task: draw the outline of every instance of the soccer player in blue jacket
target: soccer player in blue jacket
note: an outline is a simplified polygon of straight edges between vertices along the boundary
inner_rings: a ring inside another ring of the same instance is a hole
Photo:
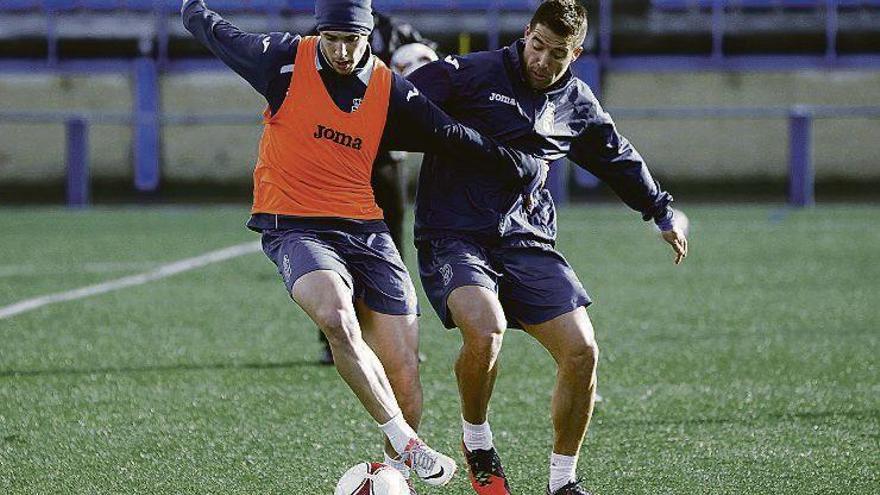
[[[575,477],[577,459],[593,411],[598,349],[586,307],[592,302],[571,267],[554,247],[557,232],[555,208],[550,194],[537,179],[524,194],[519,183],[465,166],[452,171],[448,157],[431,153],[424,158],[417,192],[415,233],[421,278],[431,303],[447,328],[459,327],[464,341],[455,368],[460,395],[463,421],[463,446],[474,490],[481,495],[504,495],[510,493],[488,422],[487,412],[498,368],[497,360],[506,327],[521,327],[549,351],[559,367],[551,405],[554,439],[547,493],[554,495],[583,495],[588,493]],[[670,205],[672,197],[653,179],[637,151],[621,136],[586,84],[572,75],[568,67],[581,53],[587,29],[587,11],[575,0],[547,0],[539,6],[525,31],[525,37],[503,49],[457,57],[450,56],[419,69],[409,78],[419,89],[453,117],[494,138],[551,161],[566,157],[608,183],[625,203],[659,226],[663,238],[672,246],[676,265],[687,255],[687,239],[677,226]]]

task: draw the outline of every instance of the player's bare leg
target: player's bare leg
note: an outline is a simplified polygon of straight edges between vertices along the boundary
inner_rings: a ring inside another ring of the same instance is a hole
[[[352,302],[352,292],[338,273],[328,270],[317,270],[302,276],[294,284],[291,293],[293,299],[309,316],[318,326],[327,338],[333,353],[337,370],[373,419],[380,424],[386,423],[401,412],[390,384],[380,361],[363,339],[361,328]]]
[[[498,371],[498,358],[507,324],[502,307],[495,293],[483,287],[473,286],[465,286],[454,289],[448,297],[447,304],[452,316],[462,335],[463,341],[455,368],[461,400],[462,416],[468,423],[478,424],[486,422],[488,406]]]
[[[363,331],[365,341],[373,350],[384,367],[407,424],[417,431],[421,420],[423,400],[419,371],[418,348],[419,339],[417,315],[388,315],[372,311],[362,300],[357,300],[356,307]],[[385,463],[391,465],[402,473],[410,486],[411,494],[416,494],[411,479],[411,470],[399,456],[389,439],[385,436]]]
[[[363,337],[361,327],[352,302],[352,292],[337,273],[329,270],[317,270],[303,276],[296,281],[291,292],[293,298],[306,312],[326,335],[334,355],[336,369],[386,435],[395,451],[404,456],[409,467],[428,484],[445,485],[450,481],[456,470],[455,462],[450,458],[433,450],[423,443],[409,424],[405,421],[382,363]]]
[[[406,421],[415,431],[419,428],[422,412],[422,389],[419,374],[418,347],[419,341],[417,315],[388,315],[376,312],[367,307],[362,300],[357,300],[356,306],[359,319],[362,327],[364,339],[376,355],[383,366],[395,396]],[[387,442],[386,453],[396,455],[391,445]]]
[[[394,243],[403,258],[404,252],[404,241],[405,193],[404,170],[403,165],[386,152],[378,157],[373,169],[373,175],[371,180],[377,205],[383,210],[384,220]],[[322,352],[318,362],[325,365],[334,365],[332,350],[323,332],[318,332],[322,345]],[[409,420],[405,407],[401,404],[404,409],[404,416]]]
[[[456,324],[462,332],[463,342],[455,367],[461,402],[464,434],[463,439],[463,448],[468,467],[472,487],[476,493],[483,495],[505,495],[511,492],[502,467],[500,459],[494,447],[487,417],[488,409],[499,367],[498,358],[507,324],[502,307],[495,293],[483,287],[473,286],[463,286],[452,291],[447,300],[447,305]]]
[[[585,308],[581,307],[539,325],[523,325],[527,332],[533,336],[546,348],[557,363],[557,377],[551,404],[551,413],[555,432],[553,454],[551,458],[551,494],[560,486],[575,484],[574,476],[578,455],[592,416],[596,386],[596,371],[598,360],[598,352],[593,329]]]

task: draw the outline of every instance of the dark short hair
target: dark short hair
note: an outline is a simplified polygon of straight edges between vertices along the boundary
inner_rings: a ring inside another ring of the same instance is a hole
[[[587,30],[587,9],[577,0],[544,0],[534,14],[529,24],[530,28],[534,29],[537,24],[543,24],[558,35],[567,38],[576,36],[581,38],[585,37]]]

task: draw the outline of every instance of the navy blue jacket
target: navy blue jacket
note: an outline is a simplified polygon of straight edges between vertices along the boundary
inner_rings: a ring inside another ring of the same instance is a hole
[[[446,153],[455,158],[449,162],[458,168],[458,163],[465,163],[525,184],[533,181],[539,174],[543,161],[506,147],[453,120],[404,78],[394,73],[387,117],[379,150],[422,151],[436,153]],[[182,5],[181,12],[185,28],[228,66],[250,83],[252,87],[265,97],[272,113],[277,112],[287,95],[300,36],[287,33],[254,34],[242,31],[206,7],[204,0],[189,0]],[[320,76],[337,106],[345,112],[354,111],[364,96],[373,66],[369,49],[360,62],[354,75],[343,76],[330,69],[319,49],[316,62]]]
[[[652,177],[642,158],[626,139],[618,133],[610,116],[604,111],[588,86],[569,72],[559,81],[545,91],[532,91],[524,78],[521,61],[524,42],[520,40],[508,47],[489,52],[479,52],[464,56],[450,56],[425,66],[408,77],[413,84],[454,118],[488,136],[549,161],[567,157],[608,184],[627,205],[640,212],[645,220],[653,219],[659,223],[668,223],[672,214],[668,205],[673,200]],[[451,235],[554,243],[557,234],[555,206],[547,189],[536,190],[534,196],[539,200],[530,213],[523,208],[522,183],[510,178],[500,178],[490,171],[470,166],[449,167],[456,158],[429,153],[424,159],[419,180],[416,207],[416,241]]]

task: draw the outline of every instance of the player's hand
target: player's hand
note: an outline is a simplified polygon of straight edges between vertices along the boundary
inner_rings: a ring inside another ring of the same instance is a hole
[[[677,265],[681,263],[688,253],[688,243],[685,235],[677,226],[671,230],[661,232],[661,236],[667,243],[671,245],[675,253],[674,263]]]
[[[538,196],[539,191],[545,187],[546,182],[549,172],[549,163],[544,160],[542,160],[540,171],[537,180],[538,184],[536,188],[523,194],[523,204],[525,209],[529,214],[537,204],[539,199]]]

